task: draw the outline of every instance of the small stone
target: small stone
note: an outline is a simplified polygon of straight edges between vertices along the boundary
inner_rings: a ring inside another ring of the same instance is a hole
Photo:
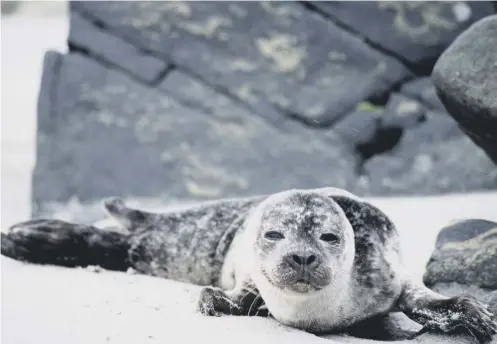
[[[427,265],[423,280],[426,285],[430,286],[440,283],[450,283],[454,282],[463,285],[468,285],[493,290],[497,289],[497,222],[490,226],[491,223],[482,223],[481,220],[472,219],[453,224],[441,230],[442,238],[437,238],[438,244]],[[451,236],[451,240],[446,239]]]

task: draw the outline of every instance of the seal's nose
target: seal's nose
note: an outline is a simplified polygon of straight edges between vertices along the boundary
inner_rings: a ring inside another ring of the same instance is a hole
[[[286,261],[290,264],[289,265],[296,269],[306,268],[308,269],[312,269],[316,268],[319,264],[319,260],[317,256],[313,254],[308,255],[310,254],[292,253],[294,254],[290,254],[286,257]]]

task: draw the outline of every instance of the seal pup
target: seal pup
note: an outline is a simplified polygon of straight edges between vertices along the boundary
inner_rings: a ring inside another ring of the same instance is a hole
[[[424,327],[416,335],[429,331],[456,332],[463,327],[482,344],[489,343],[497,330],[486,305],[470,297],[462,296],[449,298],[432,291],[410,277],[402,265],[397,229],[385,214],[371,204],[343,190],[326,188],[310,190],[291,190],[267,196],[259,196],[247,199],[225,200],[197,206],[178,212],[157,214],[129,208],[118,198],[105,201],[106,210],[129,232],[126,234],[54,220],[33,220],[14,225],[2,238],[2,255],[31,262],[69,266],[99,265],[107,269],[124,270],[131,267],[141,273],[203,285],[198,304],[198,311],[206,315],[254,315],[264,311],[283,324],[314,333],[344,332],[362,322],[395,311],[401,311]]]

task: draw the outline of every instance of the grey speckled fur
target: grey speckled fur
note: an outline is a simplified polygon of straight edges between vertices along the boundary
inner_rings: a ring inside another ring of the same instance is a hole
[[[203,204],[185,210],[159,214],[149,213],[127,209],[119,199],[110,199],[105,202],[106,209],[131,233],[130,240],[129,260],[133,268],[142,273],[200,285],[218,285],[218,280],[225,257],[236,234],[242,227],[245,219],[251,209],[259,203],[264,196],[250,198],[225,200]]]

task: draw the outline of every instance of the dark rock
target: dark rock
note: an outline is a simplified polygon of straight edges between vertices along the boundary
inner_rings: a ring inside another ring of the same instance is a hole
[[[202,199],[261,194],[298,187],[308,188],[329,185],[348,188],[353,184],[356,158],[342,142],[329,134],[324,138],[296,123],[293,131],[284,131],[270,125],[229,99],[213,92],[207,87],[188,77],[172,73],[174,85],[184,95],[177,99],[152,87],[140,83],[117,71],[109,69],[82,55],[73,53],[65,56],[50,52],[46,59],[39,110],[37,160],[33,178],[34,214],[40,213],[52,202],[65,202],[73,198],[86,202],[108,196],[159,197],[179,199]],[[182,104],[185,96],[190,96],[192,103]],[[167,78],[160,88],[168,89]],[[193,100],[206,102],[195,107]]]
[[[441,100],[449,112],[476,144],[483,148],[492,160],[497,164],[497,30],[497,15],[493,15],[480,21],[473,25],[456,39],[453,43],[441,56],[434,67],[432,76]]]
[[[175,65],[187,70],[215,88],[236,97],[249,105],[258,113],[276,123],[284,115],[297,118],[315,126],[327,126],[356,107],[357,103],[386,92],[410,75],[406,68],[396,60],[369,47],[359,38],[339,28],[332,22],[296,3],[288,2],[273,3],[269,2],[184,2],[89,2],[71,2],[71,10],[92,18],[116,36],[122,37],[147,50],[171,60]]]
[[[493,13],[493,8],[491,2],[422,2],[415,1],[397,2],[375,2],[332,1],[328,2],[312,2],[314,6],[328,15],[335,21],[366,38],[376,45],[407,61],[418,71],[429,72],[437,58],[456,37],[474,22]]]
[[[492,189],[497,189],[497,170],[494,165],[481,149],[475,146],[459,129],[456,123],[450,117],[432,113],[428,113],[427,121],[416,127],[406,131],[397,146],[389,153],[375,156],[365,163],[364,168],[367,179],[363,185],[365,194],[376,194],[380,192],[400,195],[448,193],[446,192]]]
[[[475,222],[475,227],[471,226],[466,222],[459,226],[451,226],[454,232],[454,237],[458,236],[461,240],[447,242],[435,249],[428,263],[423,279],[424,283],[428,286],[432,286],[438,283],[450,283],[454,282],[462,285],[475,286],[480,288],[497,290],[497,224],[483,232],[480,228],[475,228],[479,222]],[[472,235],[478,231],[481,233],[475,236]],[[469,240],[463,240],[467,237],[471,237]],[[452,229],[443,229],[447,232]]]
[[[83,50],[111,64],[119,67],[130,73],[134,76],[146,82],[153,82],[158,80],[168,68],[168,63],[143,52],[139,50],[133,45],[100,29],[91,22],[87,20],[77,13],[71,10],[70,15],[70,22],[69,43],[73,49]]]
[[[442,229],[439,233],[436,240],[436,245],[435,243],[437,249],[447,243],[464,241],[469,240],[496,227],[497,227],[497,223],[481,219],[468,219],[470,220],[459,221],[453,224],[447,226]]]
[[[446,112],[445,108],[443,104],[440,100],[436,92],[436,89],[430,77],[421,77],[423,78],[418,78],[406,83],[401,87],[400,92],[410,97],[418,100],[429,108],[433,110],[442,112]]]

